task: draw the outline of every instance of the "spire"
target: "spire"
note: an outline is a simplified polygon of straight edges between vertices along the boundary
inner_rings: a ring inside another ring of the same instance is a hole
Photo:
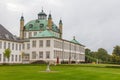
[[[23,12],[20,20],[20,39],[24,39],[24,21]]]
[[[62,24],[62,20],[60,18],[59,24]]]
[[[43,10],[43,6],[41,12],[45,12]]]
[[[22,12],[21,19],[19,20],[24,21],[23,13]]]
[[[42,8],[41,12],[44,12]]]
[[[62,36],[63,30],[62,32],[63,26],[61,18],[60,17],[59,26],[60,34],[60,38],[62,38]]]
[[[51,19],[52,18],[51,13],[50,13],[48,17],[48,19]]]
[[[75,36],[73,36],[74,41],[75,40]]]
[[[48,20],[48,26],[51,31],[52,29],[52,18],[51,13],[49,13]]]

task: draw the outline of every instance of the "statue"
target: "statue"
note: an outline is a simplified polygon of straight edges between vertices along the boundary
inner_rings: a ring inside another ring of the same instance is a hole
[[[51,71],[50,68],[50,61],[49,63],[48,61],[47,66],[46,72],[50,72]]]

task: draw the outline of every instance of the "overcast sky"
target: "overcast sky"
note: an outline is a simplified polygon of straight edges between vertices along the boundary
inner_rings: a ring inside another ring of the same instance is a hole
[[[76,39],[82,44],[94,51],[101,47],[104,48],[110,53],[112,52],[114,46],[119,45],[120,45],[120,0],[0,0],[0,24],[1,24],[6,27],[9,31],[15,35],[19,35],[19,22],[21,14],[23,13],[25,19],[25,23],[27,23],[29,21],[37,18],[37,15],[41,10],[43,6],[44,12],[46,12],[48,15],[50,11],[52,15],[52,17],[54,22],[58,25],[59,19],[62,18],[63,22],[63,30],[64,28],[63,38],[68,40],[72,40],[73,36],[76,36]]]

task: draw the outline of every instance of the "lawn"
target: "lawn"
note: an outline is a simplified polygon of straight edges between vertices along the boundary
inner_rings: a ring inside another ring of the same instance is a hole
[[[120,78],[120,66],[118,65],[113,65],[101,64],[97,65],[93,64],[81,64],[79,65],[66,65],[50,66],[50,67],[52,71],[56,71],[54,72],[41,72],[44,71],[46,69],[46,65],[22,65],[6,66],[0,66],[0,80],[119,80]]]

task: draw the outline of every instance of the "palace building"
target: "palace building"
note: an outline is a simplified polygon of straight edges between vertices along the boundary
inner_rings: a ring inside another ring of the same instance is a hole
[[[62,20],[60,20],[58,26],[54,23],[52,19],[52,15],[50,13],[47,18],[47,14],[42,10],[39,14],[38,12],[38,18],[34,20],[29,21],[27,24],[24,24],[24,18],[25,17],[21,16],[20,23],[20,36],[18,37],[15,36],[9,32],[6,28],[1,25],[0,26],[0,63],[6,63],[4,62],[11,63],[32,63],[38,61],[43,61],[48,62],[48,61],[52,63],[60,63],[65,61],[66,62],[77,62],[75,63],[84,62],[85,60],[85,46],[81,44],[73,37],[73,40],[66,40],[62,38],[63,32],[63,25]],[[5,57],[3,53],[8,47],[11,51],[11,53],[9,59],[9,60]]]

